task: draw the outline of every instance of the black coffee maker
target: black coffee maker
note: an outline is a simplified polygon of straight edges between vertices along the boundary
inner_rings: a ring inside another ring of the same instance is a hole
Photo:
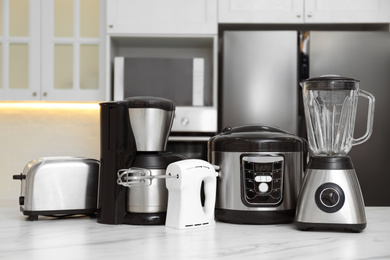
[[[125,100],[100,103],[101,131],[101,160],[99,180],[98,222],[108,224],[165,224],[168,195],[164,180],[166,167],[173,162],[185,158],[165,152],[167,141],[173,121],[175,109],[175,104],[171,101],[166,99],[153,97],[132,97]]]

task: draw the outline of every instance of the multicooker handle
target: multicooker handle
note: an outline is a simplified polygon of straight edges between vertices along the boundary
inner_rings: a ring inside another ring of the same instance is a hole
[[[374,116],[375,98],[372,94],[368,92],[360,89],[358,95],[366,98],[369,100],[368,109],[367,127],[366,130],[365,134],[361,137],[356,139],[354,138],[353,137],[352,144],[353,146],[356,145],[362,144],[363,143],[369,139],[372,133],[373,127]]]

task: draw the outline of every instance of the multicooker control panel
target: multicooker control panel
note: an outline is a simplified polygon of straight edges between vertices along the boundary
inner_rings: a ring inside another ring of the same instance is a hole
[[[284,158],[281,156],[269,156],[247,155],[242,157],[242,166],[243,194],[244,202],[249,206],[273,206],[281,203],[283,196],[283,192]]]

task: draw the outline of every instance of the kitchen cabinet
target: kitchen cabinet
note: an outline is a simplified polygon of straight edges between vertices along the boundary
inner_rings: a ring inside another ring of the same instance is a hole
[[[250,24],[257,23],[273,23],[277,24],[286,23],[303,23],[304,21],[303,14],[304,0],[228,0],[218,0],[218,23],[246,23]]]
[[[3,0],[0,20],[2,24],[2,29],[0,37],[1,63],[0,99],[9,101],[32,100],[55,101],[96,101],[105,99],[104,76],[104,38],[104,16],[99,15],[105,11],[105,0],[77,0],[73,1],[61,0],[36,1],[30,0]]]
[[[40,15],[41,17],[40,4],[38,1],[18,1],[4,0],[1,2],[0,23],[1,21],[0,32],[0,98],[2,100],[16,100],[20,99],[29,100],[38,99],[38,93],[40,89],[40,68],[39,64],[40,56]]]
[[[305,23],[305,24],[354,23],[390,23],[390,1],[386,0],[276,0],[218,0],[218,23],[265,23],[278,24],[285,23],[289,24],[294,23],[300,24]]]
[[[390,1],[386,0],[305,0],[305,23],[378,23],[390,23]]]
[[[141,1],[137,0],[111,0],[107,2],[107,33],[112,34],[217,34],[217,0],[145,0]]]

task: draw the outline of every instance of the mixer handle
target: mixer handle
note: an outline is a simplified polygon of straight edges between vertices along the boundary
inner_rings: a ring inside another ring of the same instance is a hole
[[[151,175],[151,171],[148,169],[144,168],[132,167],[133,168],[125,169],[120,169],[117,173],[118,178],[117,180],[117,184],[124,186],[129,188],[137,186],[149,186],[152,184],[152,180],[155,179],[177,178],[179,177],[177,176],[165,175]]]
[[[370,93],[366,91],[360,89],[358,95],[366,98],[369,100],[368,109],[367,127],[366,130],[365,134],[361,137],[356,139],[354,138],[353,137],[352,144],[353,146],[356,145],[362,144],[363,143],[369,139],[372,133],[373,129],[374,113],[375,101],[375,97]]]

